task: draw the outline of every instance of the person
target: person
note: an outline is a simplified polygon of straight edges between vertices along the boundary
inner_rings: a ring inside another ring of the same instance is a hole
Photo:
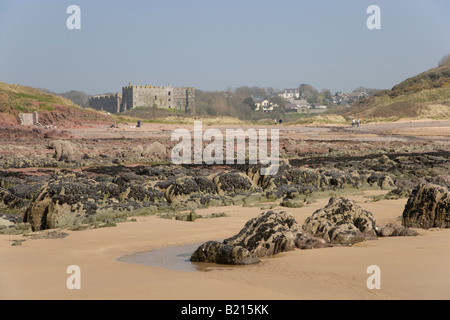
[[[357,122],[357,126],[359,129],[360,125],[360,119],[358,119]]]
[[[141,122],[139,119],[137,123],[137,128],[140,128],[141,126]]]
[[[281,123],[282,125],[283,121],[280,117],[279,122],[280,125]]]
[[[274,121],[275,125],[278,123],[276,119]]]
[[[354,118],[352,121],[352,127],[355,127],[356,122]]]

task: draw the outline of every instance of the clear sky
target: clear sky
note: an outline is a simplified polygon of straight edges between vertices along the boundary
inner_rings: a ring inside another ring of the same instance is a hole
[[[450,1],[446,0],[272,0],[120,0],[0,0],[0,81],[48,89],[57,92],[80,90],[92,94],[121,91],[121,87],[127,84],[189,86],[204,90],[224,90],[228,87],[251,86],[282,88],[298,87],[301,83],[310,83],[318,89],[327,88],[333,91],[351,91],[359,86],[384,89],[389,88],[405,79],[435,66],[440,58],[450,52]],[[81,8],[81,30],[70,30],[66,27],[67,7],[74,4]],[[369,30],[366,26],[368,7],[374,4],[381,8],[381,30]]]

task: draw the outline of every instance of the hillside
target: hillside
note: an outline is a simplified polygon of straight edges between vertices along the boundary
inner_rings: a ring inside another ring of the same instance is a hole
[[[44,125],[77,126],[87,123],[98,122],[106,123],[111,121],[103,113],[90,109],[84,109],[74,103],[68,99],[48,93],[46,93],[34,88],[0,82],[0,125],[11,124],[17,124],[17,118],[20,113],[30,113],[35,111],[39,113],[39,122]]]
[[[343,115],[364,118],[372,118],[395,119],[401,118],[412,119],[441,119],[450,117],[450,65],[445,64],[408,79],[388,90],[380,91],[365,99],[359,101],[347,110],[343,111]]]

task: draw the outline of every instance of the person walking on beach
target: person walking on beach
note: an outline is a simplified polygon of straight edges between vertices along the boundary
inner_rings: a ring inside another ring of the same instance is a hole
[[[357,126],[359,129],[360,125],[360,119],[358,119],[357,122]]]
[[[355,127],[356,122],[354,118],[352,121],[352,127]]]

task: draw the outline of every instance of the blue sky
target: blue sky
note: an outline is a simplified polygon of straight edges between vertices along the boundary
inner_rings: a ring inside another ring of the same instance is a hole
[[[44,88],[58,92],[80,90],[92,94],[120,91],[129,82],[136,84],[191,86],[204,90],[222,90],[245,85],[278,88],[296,87],[302,83],[313,84],[317,89],[328,88],[334,91],[350,91],[359,86],[374,88],[388,88],[409,77],[433,67],[443,55],[450,53],[450,1],[446,0],[334,0],[280,0],[276,1],[256,0],[160,0],[156,1],[132,0],[127,1],[103,0],[0,0],[0,81]],[[381,30],[370,30],[366,28],[367,6],[377,4],[381,9]],[[81,30],[67,30],[67,7],[74,4],[81,8]]]

